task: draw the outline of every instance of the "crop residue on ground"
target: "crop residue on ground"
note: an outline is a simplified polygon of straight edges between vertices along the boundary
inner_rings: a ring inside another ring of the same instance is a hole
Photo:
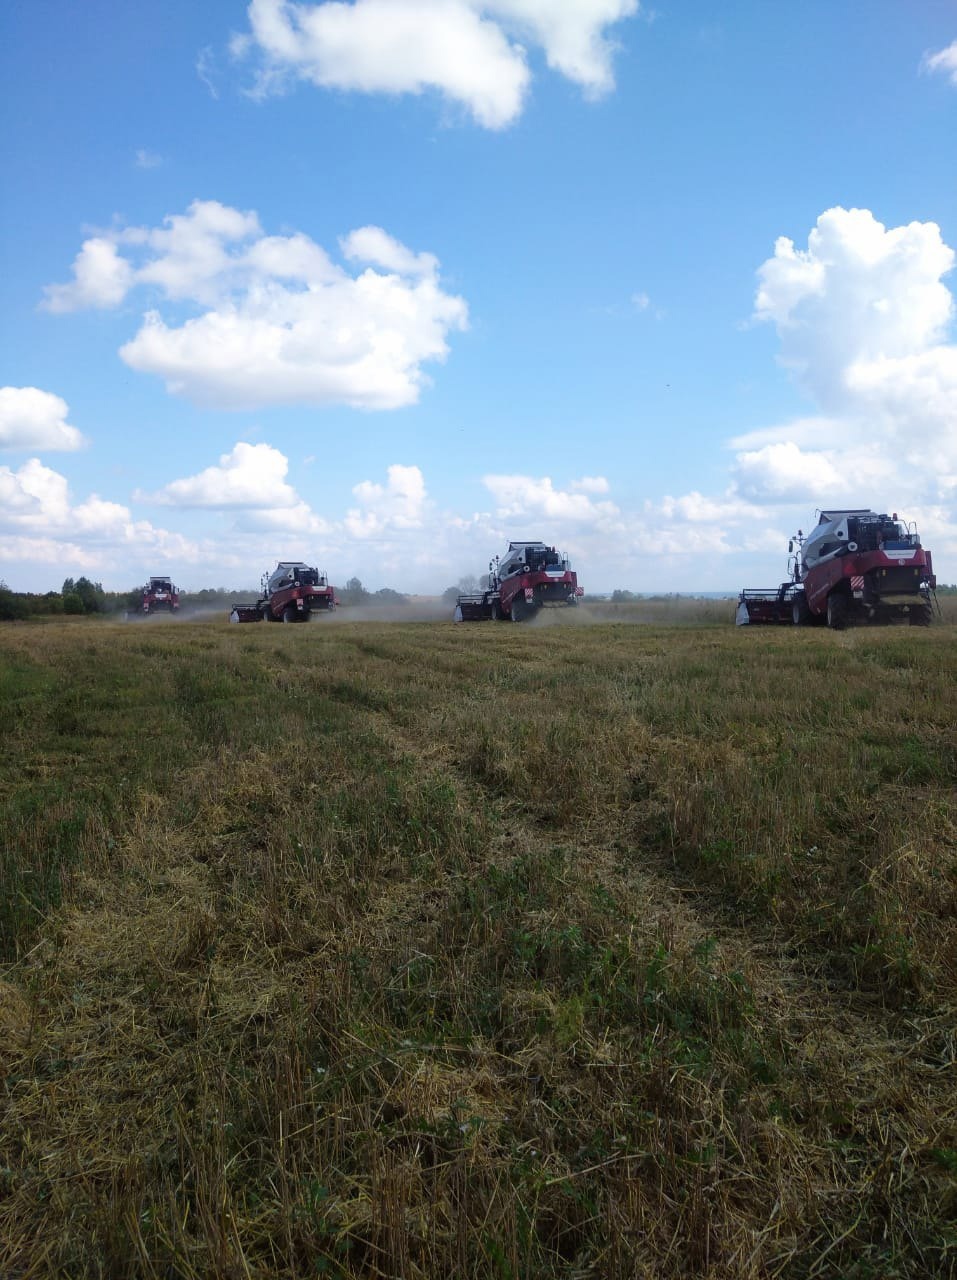
[[[863,1277],[949,1275],[957,1269],[957,669],[953,629],[735,629],[706,606],[638,627],[595,616],[589,626],[518,627],[370,621],[303,627],[59,625],[12,627],[0,633],[2,885],[0,904],[0,1274],[132,1277]]]

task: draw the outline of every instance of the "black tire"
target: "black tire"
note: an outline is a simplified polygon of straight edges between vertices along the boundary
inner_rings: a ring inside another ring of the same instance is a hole
[[[284,609],[282,615],[282,623],[293,623],[297,621],[297,611],[294,605],[288,604]]]
[[[526,603],[523,594],[518,594],[512,599],[511,610],[511,619],[513,623],[518,623],[522,622],[527,618],[528,614]]]
[[[503,616],[499,602],[496,600],[491,603],[491,619],[497,622],[502,620]]]
[[[916,626],[926,627],[931,625],[932,617],[932,609],[930,605],[925,604],[917,607],[912,607],[908,616],[910,626]]]
[[[794,597],[792,604],[792,621],[795,626],[804,626],[808,625],[811,619],[810,611],[804,593]]]
[[[829,628],[836,630],[844,630],[848,624],[848,605],[847,598],[841,591],[832,591],[827,599],[827,624]]]

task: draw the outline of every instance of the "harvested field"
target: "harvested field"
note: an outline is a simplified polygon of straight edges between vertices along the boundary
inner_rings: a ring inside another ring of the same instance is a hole
[[[279,628],[197,623],[19,625],[0,631],[2,884],[0,903],[0,1277],[520,1277],[911,1277],[957,1275],[957,649],[953,619],[930,629],[734,629],[709,601],[696,619],[582,612],[568,627],[350,622]]]

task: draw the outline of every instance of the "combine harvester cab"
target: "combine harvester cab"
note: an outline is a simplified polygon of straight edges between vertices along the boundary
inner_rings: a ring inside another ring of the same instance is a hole
[[[459,594],[454,615],[455,621],[476,621],[491,620],[521,622],[532,618],[543,608],[575,606],[583,593],[565,555],[541,542],[510,542],[506,556],[496,558],[490,563],[487,584],[481,592]]]
[[[736,617],[737,625],[791,621],[795,626],[826,622],[832,629],[840,629],[854,622],[907,620],[911,625],[928,626],[933,618],[935,579],[930,551],[923,548],[915,526],[900,521],[896,512],[890,516],[863,509],[820,512],[817,526],[805,537],[801,530],[790,543],[792,578],[774,592],[745,590],[740,595]]]
[[[148,617],[163,613],[176,616],[180,606],[179,595],[169,576],[153,576],[142,589],[140,607],[135,611],[127,611],[126,618]]]
[[[233,603],[229,620],[236,623],[269,621],[289,623],[306,622],[315,614],[332,612],[336,606],[335,592],[324,572],[300,562],[280,562],[271,574],[263,575],[260,598],[255,603]]]

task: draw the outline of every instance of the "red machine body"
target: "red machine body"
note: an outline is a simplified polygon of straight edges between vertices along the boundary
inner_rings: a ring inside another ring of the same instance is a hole
[[[790,542],[792,578],[774,590],[745,589],[738,598],[737,625],[777,623],[800,625],[821,621],[838,630],[854,621],[886,622],[904,618],[912,625],[929,625],[933,615],[932,597],[936,584],[930,551],[922,546],[915,525],[902,523],[895,513],[890,516],[863,509],[819,512],[819,523],[806,538],[801,531]]]
[[[263,576],[261,597],[254,603],[233,603],[230,615],[231,622],[259,622],[264,620],[284,623],[307,622],[313,615],[332,612],[337,604],[334,588],[329,584],[326,574],[301,562],[280,562],[271,574]]]
[[[503,620],[517,622],[528,620],[542,608],[575,606],[583,593],[565,555],[541,542],[510,542],[505,558],[497,557],[490,564],[486,585],[481,593],[460,593],[454,615],[456,621]]]
[[[179,596],[176,588],[168,576],[150,577],[148,584],[142,590],[141,612],[145,615],[149,615],[163,612],[174,614],[179,610]]]

